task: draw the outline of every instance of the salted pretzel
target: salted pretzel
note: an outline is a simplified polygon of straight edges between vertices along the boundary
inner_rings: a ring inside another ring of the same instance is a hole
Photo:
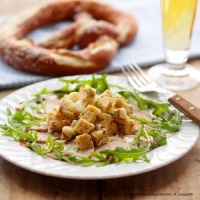
[[[0,56],[4,61],[19,69],[34,73],[45,75],[55,76],[85,73],[91,73],[104,68],[109,64],[120,46],[126,45],[132,41],[136,33],[137,29],[136,21],[133,17],[110,6],[91,0],[53,0],[27,10],[21,12],[5,22],[0,27]],[[24,38],[26,34],[35,29],[44,25],[64,20],[73,20],[75,21],[63,29],[58,31],[48,38],[38,43],[35,43],[31,40]],[[73,50],[73,46],[78,46],[79,50]]]
[[[82,13],[78,13],[75,17],[75,23],[73,23],[60,31],[58,31],[54,34],[47,38],[42,41],[40,41],[38,45],[45,48],[56,49],[65,48],[69,49],[70,48],[75,44],[77,44],[80,48],[84,48],[92,42],[96,41],[98,38],[104,35],[108,36],[116,40],[119,35],[118,31],[114,25],[105,21],[100,20],[96,20],[89,14],[85,12],[80,12]]]

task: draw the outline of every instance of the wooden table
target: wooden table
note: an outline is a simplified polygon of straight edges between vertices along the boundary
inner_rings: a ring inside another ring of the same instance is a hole
[[[129,177],[125,178],[111,179],[99,181],[92,180],[92,181],[77,180],[63,179],[50,177],[30,172],[20,168],[12,164],[1,158],[0,159],[0,199],[3,200],[33,200],[31,199],[40,200],[58,200],[63,199],[76,200],[94,200],[92,199],[116,200],[141,199],[146,200],[161,199],[180,200],[184,199],[191,200],[196,200],[200,199],[200,141],[199,139],[193,149],[182,158],[169,165],[153,171],[139,175]],[[13,12],[29,6],[42,0],[0,0],[0,13]],[[200,107],[200,85],[199,87],[189,91],[180,92],[181,95],[199,107]],[[1,98],[16,90],[5,90],[0,92],[0,98]],[[191,63],[200,69],[200,60],[193,60]]]

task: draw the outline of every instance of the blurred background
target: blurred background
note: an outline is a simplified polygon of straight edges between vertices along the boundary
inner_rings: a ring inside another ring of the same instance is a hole
[[[0,14],[4,14],[16,12],[21,10],[25,8],[29,8],[29,7],[38,3],[42,1],[49,1],[47,0],[1,0],[0,3]]]

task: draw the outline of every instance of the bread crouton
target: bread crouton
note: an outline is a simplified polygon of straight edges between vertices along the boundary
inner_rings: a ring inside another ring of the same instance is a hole
[[[79,92],[71,92],[69,95],[69,99],[73,101],[73,102],[77,102],[79,98]]]
[[[96,90],[90,87],[85,87],[87,88],[80,88],[79,93],[79,100],[81,100],[83,105],[84,105],[85,108],[87,105],[94,105],[95,96],[96,94]]]
[[[108,129],[109,129],[110,126],[112,121],[113,120],[111,115],[106,113],[101,113],[98,115],[97,122],[97,123],[101,125],[101,127]]]
[[[94,142],[95,146],[99,147],[100,146],[109,142],[109,140],[110,142],[109,137],[107,133],[107,129],[102,129],[100,130],[94,131],[90,134]]]
[[[96,101],[96,107],[98,107],[102,112],[106,113],[110,111],[111,113],[113,108],[114,110],[115,106],[115,98],[109,97],[104,97],[102,98],[98,98]]]
[[[84,119],[80,118],[77,123],[73,129],[73,130],[79,134],[87,134],[92,131],[95,127],[94,124],[91,123]]]
[[[69,141],[76,135],[76,133],[71,126],[65,126],[62,128],[62,132],[65,136],[65,140],[66,138],[68,142]]]
[[[88,134],[81,134],[83,135],[76,136],[76,139],[75,140],[80,150],[92,148],[94,147],[94,142],[93,144],[92,137]]]
[[[95,119],[96,121],[97,115],[99,115],[101,113],[100,109],[96,108],[95,106],[89,105],[80,113],[80,118],[87,120],[89,122],[94,123]]]
[[[56,131],[57,132],[61,132],[63,126],[63,122],[64,114],[59,111],[54,110],[50,112],[49,111],[47,118],[48,118],[47,120],[48,128],[48,132],[51,134]]]
[[[126,122],[122,125],[118,127],[120,127],[120,132],[125,135],[130,135],[135,134],[137,130],[134,120],[130,119],[124,121]]]
[[[76,112],[76,108],[73,101],[71,99],[70,100],[68,95],[67,95],[65,95],[62,99],[60,106],[60,111],[64,113],[68,112],[72,112],[72,113]]]

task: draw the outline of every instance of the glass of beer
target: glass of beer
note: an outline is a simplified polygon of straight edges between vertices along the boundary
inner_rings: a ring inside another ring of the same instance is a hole
[[[171,90],[185,90],[190,89],[196,87],[199,83],[200,72],[196,69],[190,65],[186,64],[188,59],[190,43],[191,39],[197,4],[197,0],[161,0],[162,21],[163,33],[164,49],[165,53],[166,63],[157,65],[150,68],[148,72],[151,78],[164,87]]]

